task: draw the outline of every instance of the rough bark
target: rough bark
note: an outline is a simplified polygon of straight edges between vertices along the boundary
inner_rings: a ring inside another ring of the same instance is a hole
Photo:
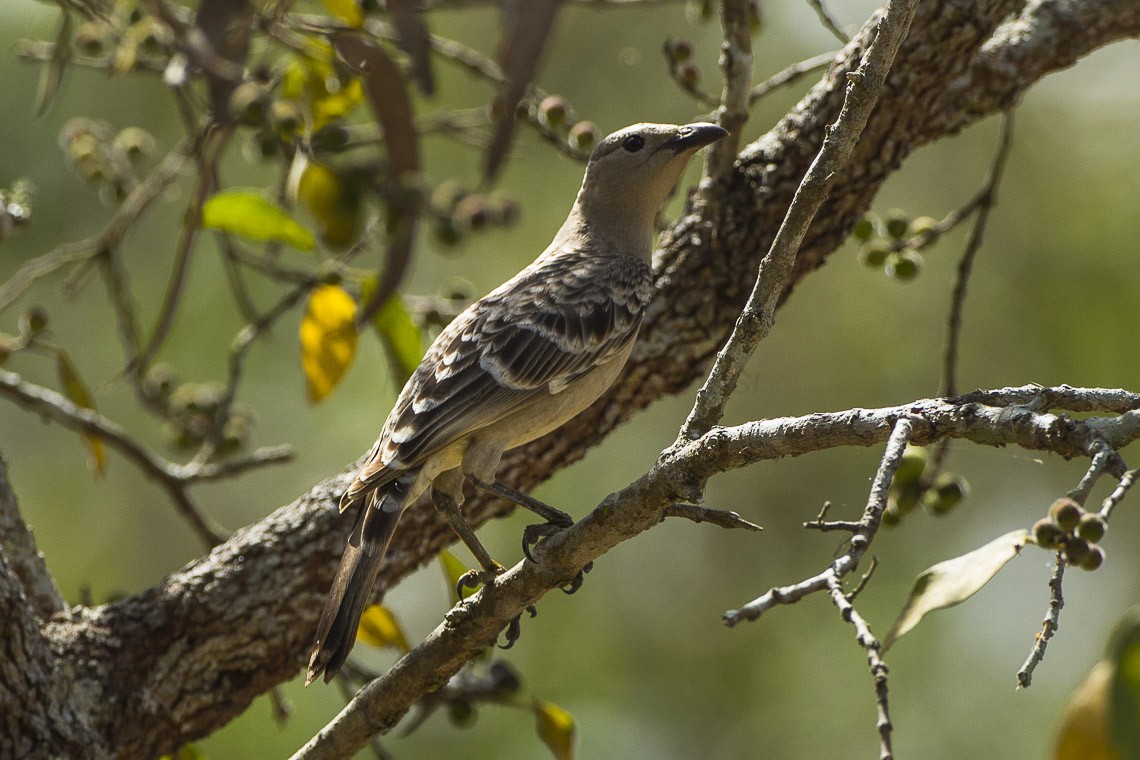
[[[5,653],[0,678],[0,714],[5,715],[0,754],[139,757],[155,756],[218,729],[268,688],[298,675],[349,524],[333,508],[346,479],[343,474],[324,483],[145,592],[112,604],[62,611],[41,627],[9,562],[0,565],[0,599]],[[715,208],[694,207],[663,236],[657,260],[657,300],[627,372],[610,394],[565,428],[509,457],[503,479],[527,489],[579,458],[618,424],[656,399],[685,388],[700,375],[733,324],[786,207],[843,100],[844,72],[854,67],[866,42],[865,32],[855,38],[821,82],[774,130],[746,149]],[[1140,8],[1122,0],[1055,0],[1021,5],[1011,0],[932,0],[923,3],[857,151],[805,241],[792,284],[823,264],[871,202],[881,184],[915,148],[948,135],[1012,103],[1034,82],[1099,46],[1140,33]],[[388,586],[430,559],[453,538],[433,510],[418,510],[406,516],[388,557],[382,580]],[[508,509],[501,503],[473,497],[468,511],[475,526]]]

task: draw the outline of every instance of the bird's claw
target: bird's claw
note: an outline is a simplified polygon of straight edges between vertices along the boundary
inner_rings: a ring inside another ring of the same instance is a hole
[[[459,599],[463,599],[465,595],[464,592],[467,589],[476,589],[480,585],[489,585],[494,582],[497,576],[505,572],[505,568],[497,562],[493,562],[491,566],[480,570],[469,570],[461,575],[457,581],[456,590]]]
[[[570,527],[574,524],[572,518],[566,515],[565,520],[550,521],[545,523],[528,525],[523,531],[522,548],[524,556],[533,563],[537,563],[532,553],[532,549],[541,541]]]
[[[498,647],[505,650],[512,648],[519,638],[521,634],[521,614],[512,619],[508,624],[505,631],[505,643]],[[537,615],[537,608],[533,605],[529,605],[526,609],[532,619]]]
[[[576,593],[581,587],[584,581],[584,575],[592,570],[593,563],[589,562],[581,569],[569,583],[561,588],[562,592],[568,595]]]

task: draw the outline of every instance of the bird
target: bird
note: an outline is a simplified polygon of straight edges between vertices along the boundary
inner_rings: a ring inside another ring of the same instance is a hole
[[[526,528],[523,551],[531,561],[530,545],[574,523],[567,514],[495,480],[502,453],[551,432],[589,406],[614,382],[629,357],[653,292],[651,265],[657,215],[693,154],[727,135],[726,129],[708,122],[679,125],[640,123],[601,138],[591,153],[577,197],[566,219],[544,252],[515,276],[468,307],[441,331],[404,387],[356,477],[339,502],[341,512],[356,508],[355,521],[318,625],[308,667],[306,686],[323,674],[326,684],[336,675],[354,645],[357,628],[402,512],[423,498],[430,498],[482,567],[459,580],[462,587],[491,582],[504,568],[491,558],[461,514],[464,480],[535,512],[547,522]]]

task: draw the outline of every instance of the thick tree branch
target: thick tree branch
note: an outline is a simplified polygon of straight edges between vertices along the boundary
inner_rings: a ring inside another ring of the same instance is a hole
[[[43,555],[38,551],[31,531],[21,516],[15,494],[8,480],[6,463],[0,454],[0,554],[6,556],[11,570],[18,579],[33,611],[41,618],[47,618],[66,607],[61,594],[45,563]]]

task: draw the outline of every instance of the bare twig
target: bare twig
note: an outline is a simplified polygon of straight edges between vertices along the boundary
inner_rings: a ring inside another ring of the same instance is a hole
[[[1140,469],[1133,469],[1127,471],[1121,475],[1117,486],[1112,492],[1104,501],[1099,514],[1107,520],[1135,483],[1140,474]]]
[[[793,64],[780,71],[754,86],[749,94],[749,104],[751,105],[776,89],[789,85],[809,74],[828,67],[836,60],[838,53],[833,51],[815,56]]]
[[[800,245],[817,211],[827,197],[834,179],[850,157],[873,109],[900,44],[906,35],[915,11],[916,0],[891,0],[876,23],[877,33],[865,53],[857,71],[849,72],[844,104],[836,121],[829,129],[819,152],[800,184],[769,251],[761,263],[752,293],[727,342],[718,355],[706,381],[698,392],[693,407],[678,436],[678,443],[699,437],[720,420],[725,406],[753,350],[770,331],[775,321],[775,309],[793,268]]]
[[[947,341],[944,354],[943,373],[943,395],[951,396],[957,393],[956,373],[963,307],[969,280],[975,258],[983,241],[989,214],[996,200],[996,195],[1012,141],[1013,111],[1009,110],[1002,115],[998,148],[985,184],[976,201],[977,216],[968,243],[958,266],[957,277],[952,295],[947,331]]]
[[[850,41],[850,37],[843,31],[839,23],[830,13],[823,3],[823,0],[807,0],[808,4],[816,13],[824,27],[836,37],[841,43],[846,44]]]
[[[1054,572],[1049,582],[1050,594],[1049,606],[1041,630],[1037,635],[1031,653],[1016,675],[1018,688],[1028,688],[1031,684],[1033,674],[1038,664],[1043,660],[1049,641],[1058,629],[1060,613],[1064,605],[1062,590],[1063,577],[1067,564],[1062,552],[1057,552]]]
[[[696,523],[702,523],[706,522],[727,529],[740,528],[751,531],[762,531],[763,527],[742,518],[737,512],[713,509],[697,505],[678,503],[666,508],[663,513],[663,517],[678,517],[690,520]]]
[[[752,61],[750,18],[750,0],[721,0],[721,14],[724,39],[719,60],[724,80],[717,116],[717,123],[728,131],[729,135],[712,146],[708,154],[705,169],[705,175],[718,184],[726,178],[731,170],[739,148],[742,130],[749,114]]]

